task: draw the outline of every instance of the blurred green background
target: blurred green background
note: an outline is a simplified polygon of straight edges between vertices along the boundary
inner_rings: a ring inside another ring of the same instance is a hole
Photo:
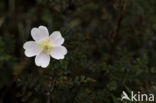
[[[132,91],[141,91],[141,93],[152,93],[156,94],[156,0],[0,0],[0,103],[121,103],[121,94],[123,90],[129,93]],[[51,59],[50,67],[44,69],[37,67],[34,62],[34,58],[28,58],[24,56],[23,43],[32,39],[30,34],[31,28],[40,26],[41,25],[47,26],[50,33],[56,30],[60,30],[65,40],[64,46],[69,50],[64,60],[59,61]],[[131,102],[125,101],[123,103],[129,103]]]

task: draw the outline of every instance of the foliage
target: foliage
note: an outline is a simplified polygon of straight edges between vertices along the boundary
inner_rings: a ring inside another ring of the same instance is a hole
[[[126,92],[135,91],[148,92],[156,94],[155,79],[156,81],[156,50],[155,46],[156,42],[156,38],[155,34],[156,30],[156,0],[78,0],[0,0],[0,76],[0,102],[5,103],[121,103],[120,97],[123,90],[128,91]],[[34,58],[28,58],[24,56],[23,43],[28,40],[32,40],[30,33],[32,27],[37,27],[40,25],[46,25],[51,32],[55,30],[60,30],[65,40],[65,45],[68,49],[68,53],[65,59],[60,61],[52,60],[49,67],[45,69],[36,67],[34,62]]]

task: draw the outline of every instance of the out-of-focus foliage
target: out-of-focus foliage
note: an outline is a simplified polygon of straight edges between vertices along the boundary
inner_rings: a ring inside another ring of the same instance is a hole
[[[156,0],[0,0],[0,103],[121,103],[120,98],[123,90],[128,92],[133,91],[139,91],[143,92],[156,93],[156,13]],[[23,44],[25,41],[32,40],[30,33],[32,27],[37,27],[41,25],[47,26],[50,31],[60,30],[65,40],[65,45],[68,49],[68,53],[65,59],[58,61],[52,59],[49,67],[45,69],[36,67],[34,62],[34,58],[28,58],[24,56]]]

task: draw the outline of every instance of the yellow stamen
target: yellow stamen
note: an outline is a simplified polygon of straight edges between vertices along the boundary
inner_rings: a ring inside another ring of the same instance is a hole
[[[54,45],[50,40],[50,38],[48,38],[44,40],[38,42],[39,48],[42,53],[46,53],[50,54],[52,50],[52,49],[54,46]]]

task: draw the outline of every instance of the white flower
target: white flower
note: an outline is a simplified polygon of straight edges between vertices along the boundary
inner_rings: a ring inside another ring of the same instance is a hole
[[[64,42],[64,38],[62,37],[60,32],[58,31],[54,31],[49,37],[49,33],[46,27],[44,26],[39,26],[39,28],[34,28],[31,30],[31,34],[32,38],[36,41],[29,41],[25,43],[24,43],[23,47],[25,50],[25,54],[27,57],[31,57],[36,56],[35,59],[35,64],[38,66],[42,66],[40,67],[46,68],[49,64],[50,60],[50,56],[51,56],[56,59],[58,60],[63,59],[64,59],[64,57],[67,53],[67,49],[63,46],[62,45]]]

